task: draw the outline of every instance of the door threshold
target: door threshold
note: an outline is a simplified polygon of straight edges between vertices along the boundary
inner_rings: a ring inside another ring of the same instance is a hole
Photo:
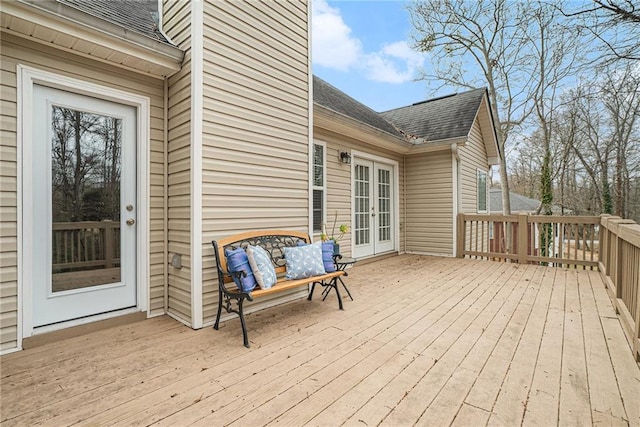
[[[22,338],[22,349],[28,349],[54,342],[87,334],[114,327],[137,322],[147,319],[147,313],[139,311],[136,307],[102,314],[41,327],[33,329],[34,336]]]

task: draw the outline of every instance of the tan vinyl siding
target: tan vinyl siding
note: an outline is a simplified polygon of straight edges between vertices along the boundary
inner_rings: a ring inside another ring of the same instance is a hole
[[[309,95],[307,15],[305,2],[287,2],[256,1],[252,2],[204,2],[204,39],[202,185],[203,278],[204,322],[212,322],[217,306],[217,281],[211,240],[246,230],[276,228],[308,231],[309,212]]]
[[[65,52],[60,51],[3,33],[1,42],[2,58],[2,120],[1,124],[2,170],[2,185],[0,196],[2,203],[0,250],[1,267],[0,302],[0,314],[2,350],[16,346],[17,301],[16,297],[17,245],[17,203],[16,182],[17,178],[16,149],[17,145],[15,108],[16,92],[16,65],[22,64],[140,95],[150,97],[150,169],[149,173],[150,223],[150,254],[149,277],[138,286],[149,286],[150,308],[152,314],[163,313],[164,266],[163,205],[164,192],[163,179],[163,81],[113,67]]]
[[[180,255],[183,267],[179,269],[168,265],[168,313],[191,325],[191,190],[192,186],[191,173],[191,70],[192,66],[190,49],[191,43],[191,2],[165,1],[163,5],[163,30],[179,47],[186,50],[182,70],[169,78],[168,137],[168,254],[170,259],[175,254]]]
[[[406,156],[406,252],[453,255],[453,190],[452,167],[452,153],[448,151]]]
[[[4,57],[4,43],[2,46],[3,55],[0,65],[1,72],[0,85],[0,100],[1,104],[0,127],[0,292],[0,351],[15,348],[17,344],[17,151],[16,128],[17,124],[16,83],[15,65]]]
[[[476,119],[472,127],[469,138],[466,144],[459,148],[460,166],[460,198],[461,202],[460,213],[477,213],[477,170],[489,171],[489,166],[487,160],[487,155],[480,126]]]
[[[314,133],[314,140],[324,142],[326,146],[326,189],[327,193],[326,220],[329,233],[332,226],[335,212],[338,211],[337,224],[348,224],[352,231],[352,188],[351,165],[344,164],[339,161],[338,156],[340,151],[358,151],[398,162],[399,192],[398,196],[399,210],[399,230],[395,230],[400,236],[400,247],[396,249],[403,253],[405,246],[404,235],[405,219],[404,204],[404,163],[402,155],[375,147],[358,140],[315,128]],[[346,256],[351,256],[351,234],[349,233],[340,241],[341,253]]]

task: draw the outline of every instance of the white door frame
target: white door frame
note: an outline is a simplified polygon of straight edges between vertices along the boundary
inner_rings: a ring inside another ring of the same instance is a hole
[[[149,153],[150,99],[146,97],[19,64],[17,68],[17,138],[18,144],[17,161],[18,249],[17,301],[18,349],[22,349],[22,339],[34,335],[33,318],[33,287],[32,273],[28,267],[34,263],[29,250],[25,250],[23,242],[32,240],[31,232],[28,226],[33,220],[31,210],[23,206],[24,188],[32,188],[32,175],[24,170],[23,161],[31,157],[31,141],[33,137],[31,114],[33,107],[33,86],[37,84],[131,106],[136,107],[137,131],[137,149],[136,187],[137,197],[137,252],[136,257],[137,307],[57,324],[37,329],[37,333],[70,327],[132,312],[148,311],[149,226]]]
[[[352,150],[351,155],[354,160],[351,164],[351,185],[352,189],[351,194],[351,223],[355,225],[355,190],[353,177],[355,176],[355,159],[357,158],[391,166],[393,167],[393,211],[394,249],[391,251],[398,251],[400,246],[399,235],[400,237],[399,222],[400,215],[399,202],[399,162],[391,159],[361,151]],[[351,243],[351,253],[355,254],[355,239],[352,234]]]

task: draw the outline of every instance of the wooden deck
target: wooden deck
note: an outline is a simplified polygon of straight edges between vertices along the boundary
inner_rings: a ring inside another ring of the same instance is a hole
[[[640,425],[640,373],[598,272],[479,261],[405,255],[354,267],[346,280],[356,301],[345,300],[345,311],[339,311],[333,293],[325,302],[301,300],[248,316],[251,350],[244,349],[238,319],[228,321],[219,332],[210,328],[194,331],[165,316],[114,328],[4,356],[1,360],[1,417],[3,425],[156,425],[174,426],[263,425],[267,424],[328,426],[421,425]]]

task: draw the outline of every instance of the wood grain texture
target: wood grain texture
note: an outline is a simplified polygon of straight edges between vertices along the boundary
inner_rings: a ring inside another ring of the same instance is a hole
[[[346,279],[355,301],[345,300],[345,311],[335,310],[333,293],[324,301],[297,301],[249,315],[254,339],[250,350],[239,344],[240,330],[237,319],[228,320],[218,332],[210,328],[194,331],[165,316],[62,340],[1,357],[2,425],[295,425],[325,426],[330,425],[534,425],[599,424],[639,426],[640,372],[598,272],[471,260],[405,255],[354,266]]]

